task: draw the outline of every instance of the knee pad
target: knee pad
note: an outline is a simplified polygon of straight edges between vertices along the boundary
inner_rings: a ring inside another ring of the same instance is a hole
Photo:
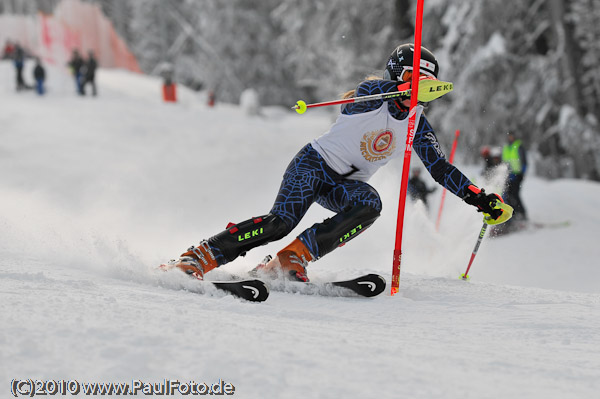
[[[380,215],[380,211],[368,205],[358,204],[345,211],[339,213],[331,218],[325,220],[321,223],[313,225],[310,229],[306,230],[299,238],[305,243],[311,253],[315,258],[319,258],[323,256],[349,241],[357,236],[367,228],[373,224]]]
[[[272,214],[268,214],[262,216],[253,218],[237,224],[231,224],[227,226],[226,230],[210,238],[208,241],[210,245],[223,255],[226,261],[221,264],[233,261],[237,257],[258,246],[264,245],[270,242],[278,240],[289,234],[290,230],[283,220],[277,216]]]

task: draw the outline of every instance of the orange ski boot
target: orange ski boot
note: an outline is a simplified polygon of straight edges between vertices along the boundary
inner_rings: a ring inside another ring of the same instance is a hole
[[[204,275],[218,266],[218,264],[206,240],[202,240],[197,247],[191,247],[177,259],[172,260],[167,263],[160,266],[161,269],[165,270],[169,270],[173,268],[178,268],[187,274],[201,280],[203,280]]]
[[[261,274],[275,279],[282,276],[288,279],[305,282],[309,282],[306,271],[307,264],[314,259],[305,245],[299,239],[295,239],[292,243],[277,253],[276,258],[267,257],[264,261],[251,271],[251,274],[259,276]]]

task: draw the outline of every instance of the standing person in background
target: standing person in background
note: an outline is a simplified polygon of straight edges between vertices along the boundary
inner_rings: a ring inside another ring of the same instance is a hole
[[[84,61],[80,55],[78,49],[73,49],[72,56],[68,64],[71,70],[71,72],[75,80],[77,93],[80,95],[84,95],[83,88],[82,73],[82,69],[84,65]]]
[[[25,58],[25,53],[22,47],[18,44],[16,44],[14,52],[14,62],[16,73],[16,91],[20,91],[28,88],[24,80],[23,75],[23,70]]]
[[[93,51],[90,50],[89,52],[87,61],[85,62],[84,71],[84,75],[83,77],[84,81],[82,89],[84,96],[85,94],[85,88],[89,82],[91,84],[92,90],[92,95],[95,96],[97,95],[97,90],[95,80],[95,74],[98,64]]]
[[[482,176],[486,179],[489,179],[493,177],[498,167],[502,164],[501,155],[501,147],[495,147],[483,146],[480,151],[481,156],[484,161],[484,168],[482,172]]]
[[[492,160],[489,146],[483,146],[480,151],[481,158],[484,160],[484,168],[482,174],[484,177],[488,175],[492,169],[494,165],[492,164]]]
[[[526,151],[520,139],[516,139],[516,136],[510,132],[507,135],[507,144],[504,145],[502,152],[502,161],[508,165],[509,174],[504,199],[514,207],[514,212],[515,220],[527,220],[527,216],[526,211],[520,196],[520,192],[523,180],[527,167],[527,162]]]
[[[46,76],[45,68],[43,66],[39,57],[37,58],[36,59],[36,64],[34,68],[33,73],[36,84],[36,91],[39,95],[43,95],[45,92],[44,84]]]
[[[15,48],[14,44],[9,40],[7,40],[4,47],[3,52],[2,59],[6,60],[10,60],[14,58],[14,54]]]
[[[435,188],[429,189],[423,180],[420,176],[420,169],[414,168],[412,171],[412,175],[409,180],[408,185],[408,192],[412,200],[415,201],[421,200],[428,207],[427,198],[428,195],[435,191]]]

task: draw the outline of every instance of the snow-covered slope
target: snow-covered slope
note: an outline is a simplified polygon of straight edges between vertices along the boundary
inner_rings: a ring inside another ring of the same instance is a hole
[[[264,109],[262,117],[247,117],[239,107],[221,104],[207,109],[203,95],[181,90],[181,104],[161,104],[159,80],[119,71],[99,71],[99,98],[78,98],[65,71],[50,68],[50,92],[43,98],[13,91],[11,64],[0,62],[0,302],[0,397],[8,397],[12,379],[64,379],[82,382],[158,382],[168,379],[213,383],[221,379],[234,385],[237,398],[397,398],[592,398],[600,389],[600,285],[597,201],[600,185],[582,181],[545,181],[529,176],[522,192],[532,220],[570,223],[569,227],[534,230],[483,241],[468,283],[460,281],[481,226],[481,217],[458,199],[448,195],[440,232],[433,228],[441,190],[437,191],[430,210],[409,203],[407,209],[400,295],[367,300],[294,295],[274,292],[264,304],[251,304],[226,295],[201,296],[183,275],[156,273],[155,266],[232,223],[269,212],[287,162],[303,145],[326,130],[332,120],[328,113],[312,112],[300,117],[282,108]],[[385,209],[377,223],[359,238],[310,266],[309,274],[314,280],[349,277],[359,272],[376,272],[390,278],[401,161],[382,169],[371,182],[382,195]],[[248,269],[290,241],[286,239],[255,250],[211,276]],[[293,234],[331,215],[315,205]],[[476,179],[477,167],[458,166]]]

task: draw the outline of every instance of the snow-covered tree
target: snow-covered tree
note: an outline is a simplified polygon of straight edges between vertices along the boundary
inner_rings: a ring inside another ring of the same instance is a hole
[[[598,179],[600,160],[597,113],[590,111],[598,97],[593,88],[595,72],[582,66],[583,57],[593,58],[594,53],[577,40],[578,30],[574,30],[564,10],[569,10],[569,3],[558,0],[538,0],[531,3],[514,1],[492,0],[484,2],[469,0],[458,3],[439,1],[425,13],[425,27],[441,23],[443,30],[434,36],[425,28],[423,42],[436,42],[435,49],[441,63],[442,77],[455,82],[455,93],[435,103],[430,114],[438,126],[461,129],[464,133],[463,139],[470,150],[471,160],[475,160],[478,147],[485,144],[503,144],[507,131],[512,131],[523,138],[528,147],[541,155],[538,172],[550,176],[574,176]],[[576,15],[591,13],[589,8],[578,11]],[[587,34],[597,31],[579,26]]]

